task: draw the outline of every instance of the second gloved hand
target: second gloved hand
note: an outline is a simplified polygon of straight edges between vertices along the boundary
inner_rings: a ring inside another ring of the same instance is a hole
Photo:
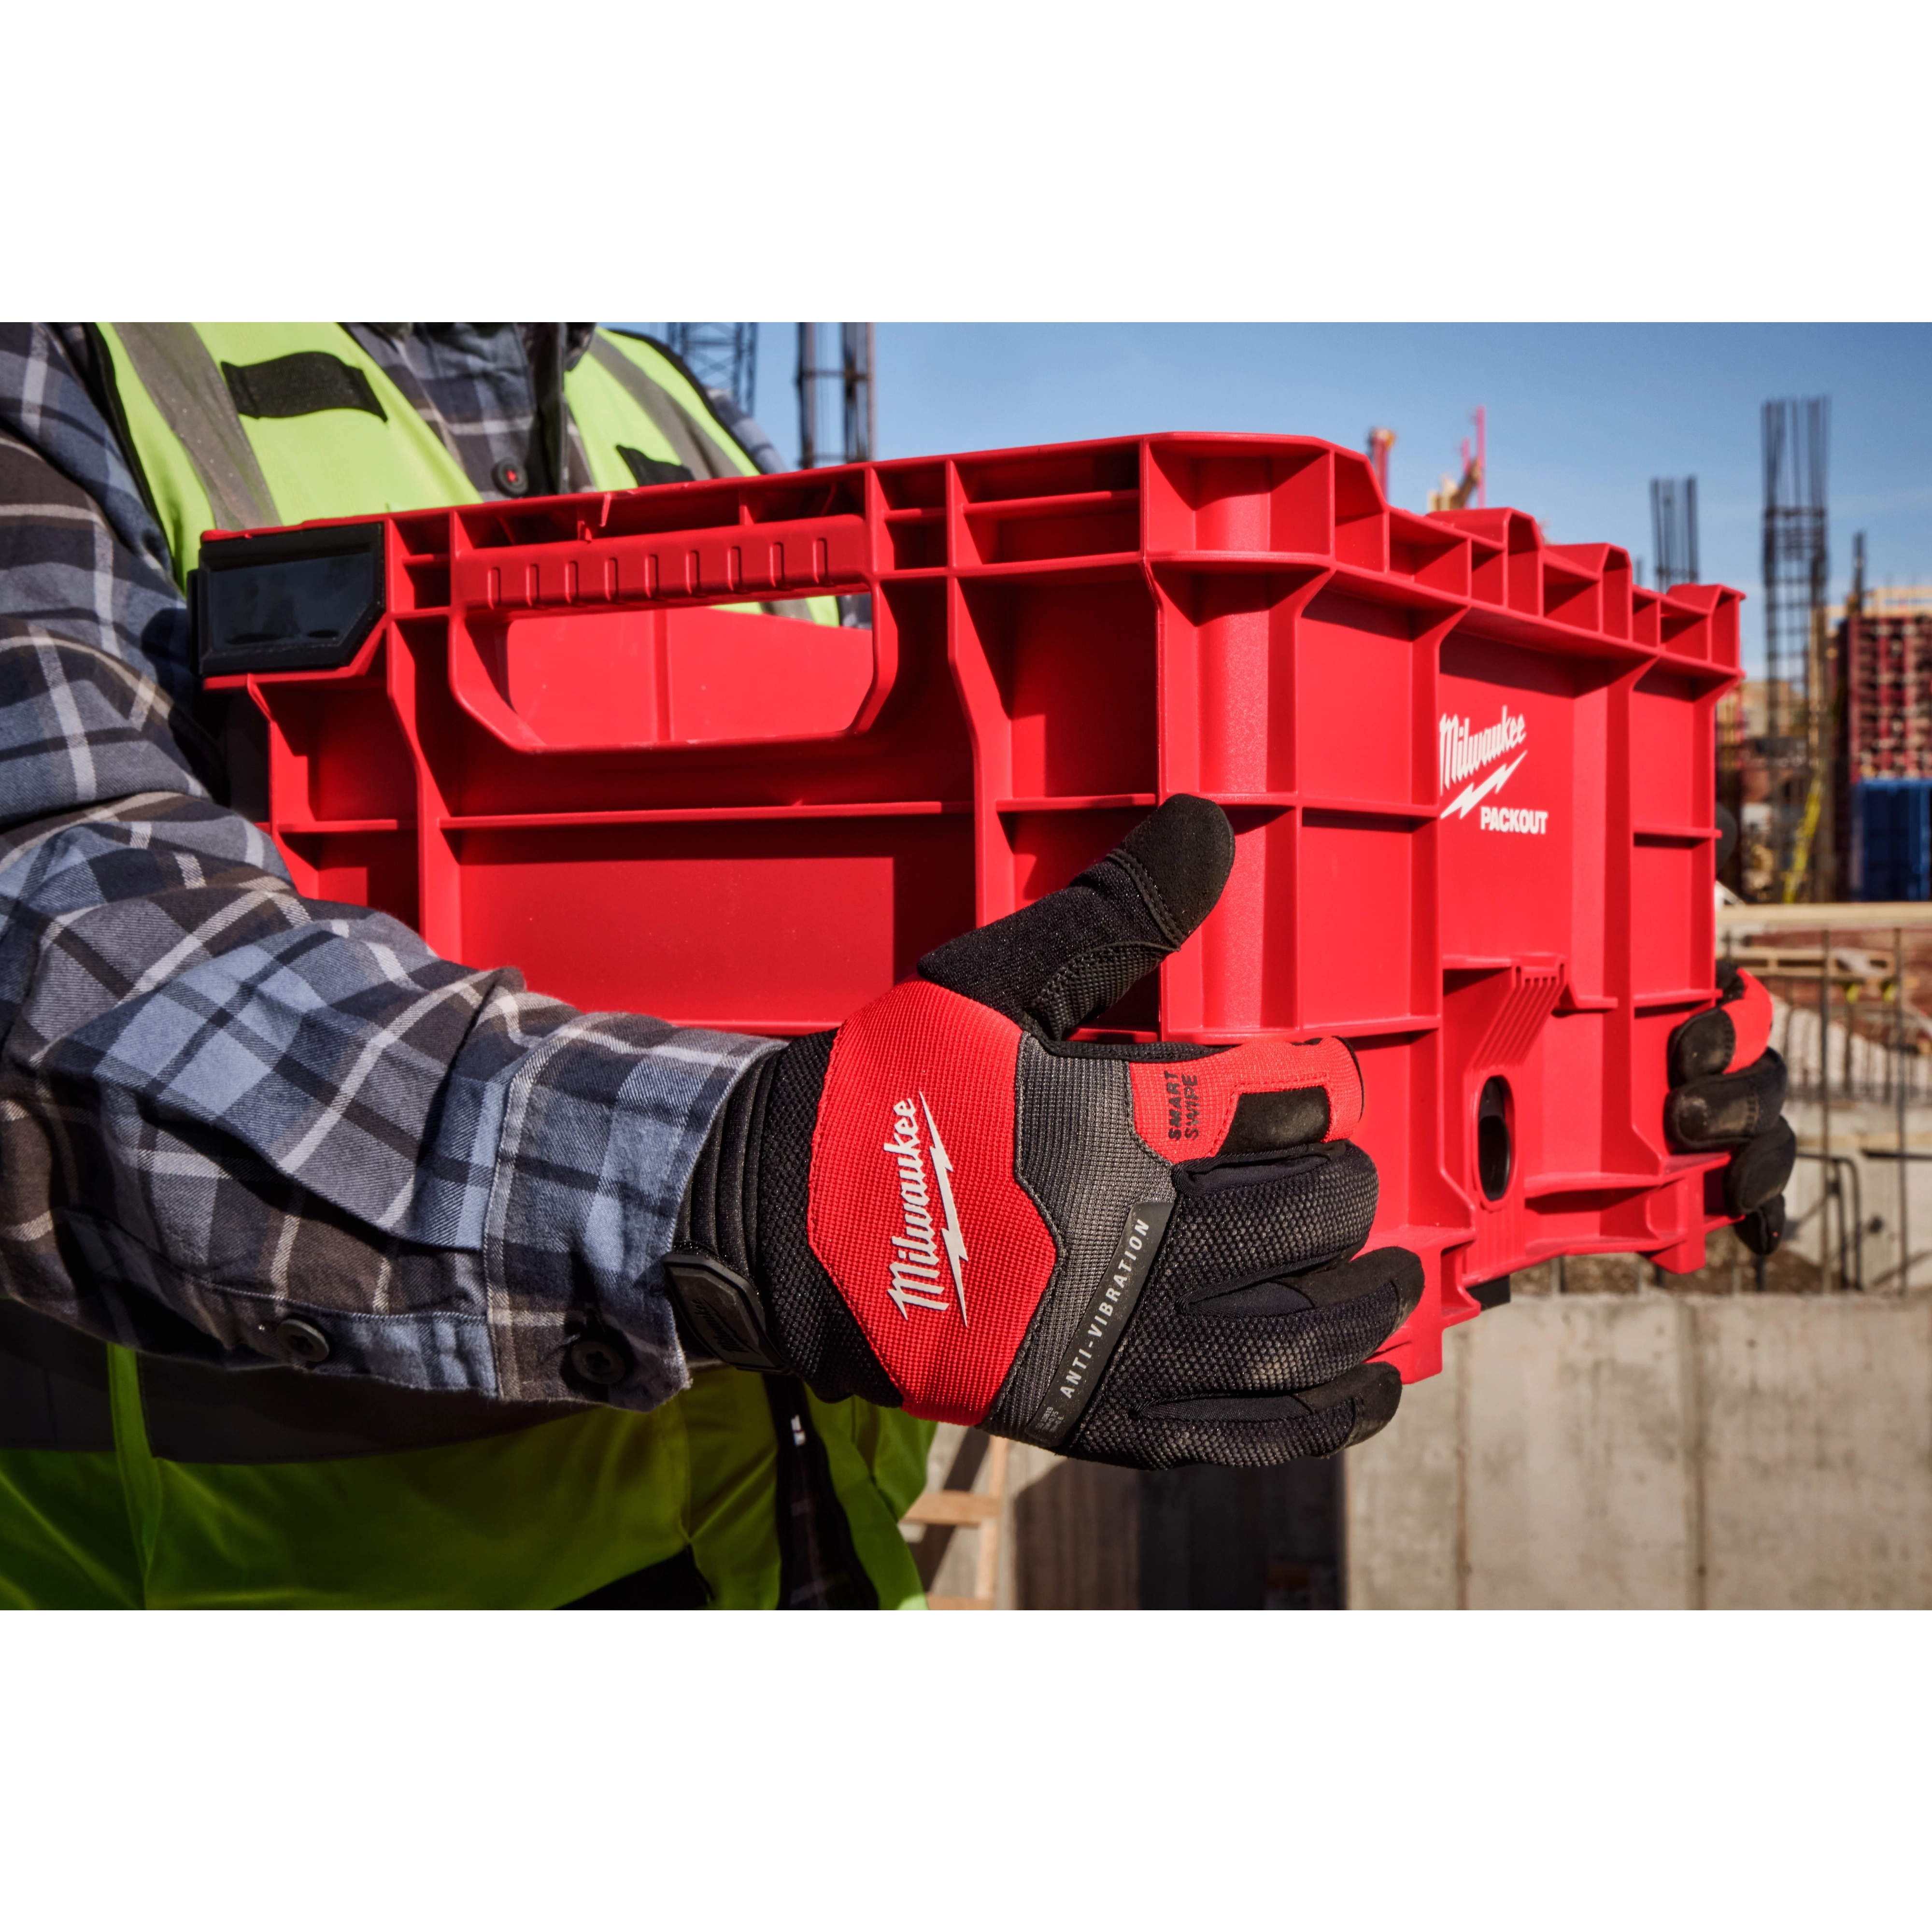
[[[1754,976],[1720,959],[1718,965],[1718,1004],[1682,1024],[1671,1034],[1666,1127],[1673,1144],[1689,1151],[1735,1149],[1723,1174],[1724,1209],[1736,1219],[1738,1238],[1755,1253],[1768,1256],[1780,1244],[1786,1222],[1783,1190],[1796,1163],[1796,1139],[1783,1113],[1787,1084],[1784,1061],[1768,1045],[1773,1012],[1769,993]]]
[[[687,1346],[744,1366],[796,1372],[827,1399],[854,1395],[1030,1441],[1072,1456],[1149,1468],[1202,1462],[1256,1466],[1333,1452],[1384,1426],[1400,1394],[1396,1370],[1366,1360],[1416,1306],[1424,1282],[1418,1258],[1400,1248],[1361,1254],[1377,1205],[1374,1164],[1349,1139],[1364,1112],[1360,1070],[1345,1042],[1256,1039],[1233,1047],[1074,1042],[1069,1039],[1181,944],[1213,908],[1233,862],[1232,831],[1217,806],[1176,796],[1067,888],[927,955],[918,973],[832,1032],[802,1039],[754,1066],[733,1090],[692,1180],[668,1269]]]

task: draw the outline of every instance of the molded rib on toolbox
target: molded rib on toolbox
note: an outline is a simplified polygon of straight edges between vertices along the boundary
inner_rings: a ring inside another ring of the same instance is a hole
[[[533,987],[587,1007],[645,1010],[682,1023],[789,1035],[834,1025],[957,929],[1004,914],[1067,881],[1166,794],[1200,792],[1228,810],[1238,855],[1224,900],[1198,936],[1103,1021],[1109,1034],[1222,1042],[1264,1030],[1346,1035],[1364,1063],[1382,1198],[1375,1235],[1424,1255],[1429,1292],[1388,1353],[1411,1379],[1439,1366],[1441,1329],[1474,1314],[1509,1271],[1558,1253],[1634,1250],[1694,1268],[1719,1222],[1714,1160],[1672,1155],[1661,1128],[1668,1033],[1713,993],[1714,706],[1738,675],[1738,596],[1711,586],[1647,592],[1614,546],[1547,544],[1532,518],[1510,509],[1416,516],[1386,504],[1364,458],[1310,439],[1174,435],[911,460],[303,526],[312,554],[382,536],[367,634],[343,617],[334,668],[278,669],[274,622],[208,667],[209,686],[245,691],[269,722],[271,830],[304,892],[386,908],[453,958],[520,968]],[[810,624],[760,607],[838,592],[871,597],[869,629]],[[247,536],[204,545],[208,580],[266,550]],[[328,626],[280,640],[326,657]]]

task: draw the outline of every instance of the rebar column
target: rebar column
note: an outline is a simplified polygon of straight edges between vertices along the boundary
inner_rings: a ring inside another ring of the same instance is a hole
[[[1821,951],[1820,1069],[1821,1192],[1820,1204],[1820,1263],[1822,1292],[1831,1292],[1829,1226],[1832,1170],[1831,1163],[1828,1032],[1832,1002],[1832,930],[1828,927],[1823,932]]]

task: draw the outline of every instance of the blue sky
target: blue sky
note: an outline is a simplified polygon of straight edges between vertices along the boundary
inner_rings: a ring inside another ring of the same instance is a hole
[[[1869,574],[1879,581],[1932,583],[1932,326],[1663,324],[885,324],[878,332],[880,454],[899,456],[1170,429],[1310,434],[1360,448],[1377,423],[1396,430],[1390,484],[1396,502],[1417,510],[1455,456],[1474,405],[1487,408],[1490,506],[1506,503],[1537,515],[1552,542],[1614,542],[1652,562],[1648,482],[1658,475],[1698,477],[1702,574],[1756,593],[1760,578],[1760,404],[1773,395],[1828,394],[1832,404],[1829,494],[1833,594],[1843,594],[1855,530],[1867,532]],[[797,450],[794,325],[766,323],[761,330],[757,415],[784,453]],[[1748,648],[1758,650],[1759,629],[1748,617]]]

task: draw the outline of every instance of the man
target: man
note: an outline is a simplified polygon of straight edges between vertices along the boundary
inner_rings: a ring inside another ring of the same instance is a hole
[[[1125,1052],[1062,1044],[1199,924],[1226,878],[1232,836],[1215,807],[1175,799],[1066,892],[927,956],[919,974],[838,1030],[790,1046],[574,1010],[526,992],[517,974],[444,962],[382,914],[300,899],[260,833],[253,707],[211,712],[194,688],[181,592],[203,530],[752,470],[753,462],[688,376],[654,345],[583,325],[103,325],[0,329],[0,1592],[19,1603],[858,1605],[918,1600],[896,1519],[922,1484],[926,1414],[973,1420],[1078,1454],[1140,1466],[1328,1454],[1385,1424],[1399,1393],[1393,1371],[1366,1360],[1415,1304],[1420,1270],[1400,1250],[1358,1255],[1374,1211],[1374,1169],[1350,1141],[1360,1076],[1340,1043]],[[1719,1013],[1684,1063],[1708,1144],[1737,1144],[1759,1238],[1773,1238],[1782,1070],[1732,1067],[1740,1028]],[[1202,1159],[1170,1165],[1133,1133],[1136,1063],[1191,1052],[1223,1110]],[[894,1192],[892,1280],[902,1324],[882,1327],[850,1290],[880,1173]],[[972,1308],[951,1168],[969,1154],[1012,1183],[975,1210]]]

